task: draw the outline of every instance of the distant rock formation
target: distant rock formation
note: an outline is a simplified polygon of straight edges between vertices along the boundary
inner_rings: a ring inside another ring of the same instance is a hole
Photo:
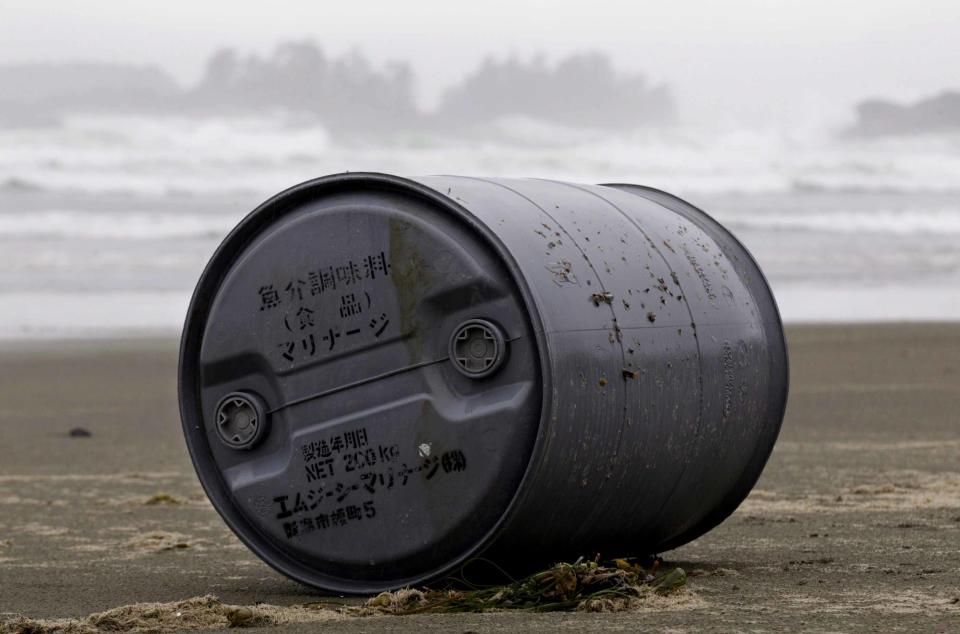
[[[883,100],[868,100],[860,103],[857,108],[858,120],[846,133],[851,136],[866,137],[924,134],[946,132],[960,132],[960,92],[947,92],[906,106]]]

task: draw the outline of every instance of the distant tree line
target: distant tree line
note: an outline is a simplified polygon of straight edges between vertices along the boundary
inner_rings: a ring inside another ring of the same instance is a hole
[[[509,115],[526,115],[547,121],[574,126],[581,125],[606,128],[631,128],[640,125],[656,125],[670,122],[674,115],[674,103],[669,91],[664,85],[650,85],[643,75],[618,75],[608,57],[598,53],[584,53],[567,57],[551,68],[541,57],[528,62],[515,58],[500,61],[488,57],[479,68],[446,93],[436,114],[440,121],[456,124],[479,124],[495,117]]]
[[[357,51],[338,58],[330,58],[314,43],[306,41],[280,44],[268,58],[251,55],[242,57],[232,49],[224,49],[212,54],[199,85],[182,96],[185,107],[235,112],[284,109],[317,114],[324,122],[332,127],[388,129],[399,126],[406,127],[416,123],[420,116],[415,105],[413,72],[407,64],[391,63],[383,70],[376,69]]]
[[[221,49],[210,57],[198,85],[183,90],[160,69],[101,64],[34,65],[0,67],[0,86],[4,87],[0,101],[0,118],[16,119],[25,112],[57,115],[80,111],[152,111],[233,114],[279,110],[310,113],[336,132],[482,127],[502,116],[518,115],[575,127],[630,128],[668,123],[674,118],[674,102],[666,86],[650,84],[643,75],[617,73],[608,57],[598,53],[573,54],[552,66],[539,57],[530,60],[489,58],[446,93],[435,111],[423,112],[416,106],[414,73],[407,63],[392,63],[378,69],[358,52],[330,57],[312,40],[283,43],[267,56],[243,55],[232,49]]]

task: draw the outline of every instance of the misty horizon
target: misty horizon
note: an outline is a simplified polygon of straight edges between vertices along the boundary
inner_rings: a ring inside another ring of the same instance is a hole
[[[203,61],[223,46],[268,57],[278,42],[313,39],[335,58],[357,50],[379,70],[393,59],[416,70],[415,101],[426,111],[436,106],[445,92],[490,55],[530,60],[539,52],[552,63],[575,52],[599,51],[624,75],[642,73],[653,84],[668,84],[677,104],[677,120],[700,128],[842,128],[854,123],[856,104],[873,98],[908,105],[960,87],[956,85],[956,26],[960,17],[960,5],[946,0],[920,0],[907,4],[889,0],[872,1],[867,13],[860,4],[813,0],[802,3],[758,3],[754,0],[731,0],[722,4],[695,2],[660,3],[631,0],[608,0],[598,5],[556,2],[547,7],[535,0],[492,0],[481,5],[422,0],[405,4],[403,12],[384,2],[353,3],[331,10],[322,4],[291,0],[236,11],[225,3],[172,0],[163,4],[90,0],[81,9],[43,0],[6,9],[0,25],[0,64],[84,60],[158,66],[183,86],[192,86],[201,78]]]
[[[0,335],[179,327],[193,281],[217,243],[246,212],[273,193],[324,174],[347,171],[545,178],[584,183],[637,183],[681,195],[731,227],[762,263],[788,320],[941,319],[960,316],[960,251],[960,87],[954,70],[960,5],[939,0],[875,0],[867,17],[860,6],[823,0],[795,4],[733,0],[720,4],[610,0],[601,4],[492,0],[482,4],[417,0],[398,11],[385,3],[352,3],[330,11],[320,4],[288,0],[238,11],[224,3],[89,1],[75,8],[38,0],[4,12],[0,28],[0,297],[21,307],[0,320]]]
[[[530,58],[490,56],[446,90],[436,106],[424,109],[416,97],[417,74],[409,64],[396,62],[377,67],[359,49],[340,56],[328,55],[315,40],[282,41],[266,56],[225,48],[216,51],[205,61],[199,81],[184,86],[158,66],[133,66],[116,63],[13,64],[0,67],[0,85],[15,87],[0,98],[0,116],[6,115],[8,126],[53,123],[57,117],[82,112],[135,112],[151,114],[229,115],[276,110],[313,114],[334,131],[382,133],[394,130],[443,130],[449,133],[481,127],[502,116],[525,116],[552,123],[584,128],[649,127],[663,125],[675,120],[674,101],[666,85],[650,83],[643,74],[627,74],[617,71],[607,56],[597,52],[570,54],[550,64],[543,55]]]
[[[519,116],[573,128],[622,129],[668,127],[683,122],[671,84],[651,81],[645,72],[625,73],[600,51],[572,53],[551,60],[542,52],[528,56],[491,54],[442,91],[436,104],[426,108],[418,95],[419,75],[411,63],[394,61],[377,66],[359,49],[332,56],[314,39],[280,41],[266,56],[229,47],[220,48],[206,59],[199,80],[183,84],[160,66],[94,62],[0,64],[0,85],[16,88],[0,96],[0,124],[15,125],[53,124],[58,117],[85,112],[120,112],[154,114],[225,115],[281,110],[313,114],[337,133],[431,130],[453,134],[482,129],[501,117]],[[960,130],[960,94],[947,87],[914,103],[902,103],[867,95],[855,105],[853,123],[839,130],[849,136],[864,137]]]

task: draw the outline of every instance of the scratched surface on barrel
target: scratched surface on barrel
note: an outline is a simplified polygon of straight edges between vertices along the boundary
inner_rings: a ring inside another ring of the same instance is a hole
[[[529,490],[535,492],[507,538],[523,548],[557,548],[573,553],[587,544],[656,550],[692,529],[721,507],[730,513],[737,502],[726,498],[743,480],[760,475],[755,456],[764,461],[778,430],[786,390],[782,334],[768,288],[747,253],[723,242],[724,234],[650,200],[612,188],[536,180],[446,178],[422,181],[453,195],[498,232],[513,254],[522,254],[521,266],[542,306],[554,383],[544,437],[551,443],[530,471]],[[547,532],[528,529],[537,517],[564,529]],[[730,258],[747,260],[735,268]]]

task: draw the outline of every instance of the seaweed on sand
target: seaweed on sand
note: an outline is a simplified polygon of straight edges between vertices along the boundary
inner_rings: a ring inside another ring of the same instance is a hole
[[[475,587],[467,589],[421,590],[406,588],[391,592],[384,592],[367,601],[361,609],[387,614],[402,614],[480,612],[498,610],[514,610],[540,612],[561,611],[616,611],[629,609],[637,603],[653,594],[662,595],[673,593],[686,585],[686,572],[678,567],[660,573],[658,560],[648,569],[634,561],[622,559],[601,563],[580,558],[574,563],[561,563],[505,585]]]
[[[632,560],[618,559],[601,566],[599,562],[580,559],[573,563],[562,563],[509,584],[461,589],[404,589],[382,593],[358,606],[337,605],[324,602],[285,606],[265,604],[243,605],[224,604],[212,594],[169,603],[141,603],[123,606],[77,618],[33,619],[21,615],[0,613],[0,634],[102,634],[106,632],[167,632],[211,629],[229,627],[267,627],[297,623],[311,623],[379,615],[480,612],[500,610],[515,610],[539,612],[575,610],[601,612],[629,610],[681,590],[686,581],[686,573],[679,567],[662,572],[656,559],[648,569]]]

